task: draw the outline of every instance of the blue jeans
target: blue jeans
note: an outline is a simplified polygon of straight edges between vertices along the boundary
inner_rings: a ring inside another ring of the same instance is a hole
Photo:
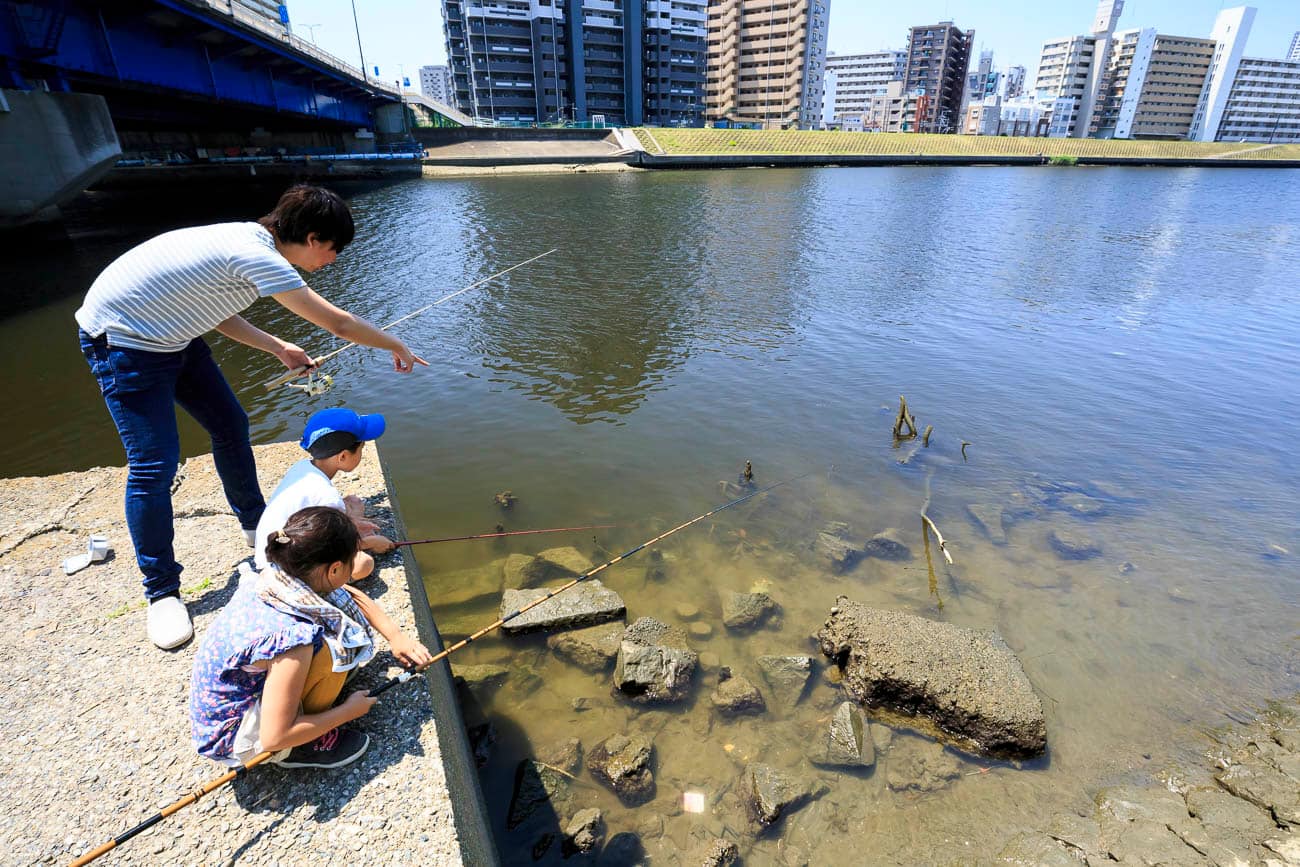
[[[94,338],[79,330],[80,343],[126,450],[128,465],[125,502],[126,519],[143,579],[146,599],[153,600],[179,590],[182,567],[175,561],[171,488],[180,459],[179,437],[174,405],[178,404],[211,435],[213,460],[230,506],[245,529],[255,528],[266,506],[258,482],[250,441],[248,418],[201,338],[194,339],[180,352],[166,353],[108,346],[106,336]]]

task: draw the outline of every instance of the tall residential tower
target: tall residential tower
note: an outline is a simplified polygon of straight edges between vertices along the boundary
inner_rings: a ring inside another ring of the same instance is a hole
[[[905,131],[932,133],[937,132],[957,132],[962,122],[961,111],[974,34],[974,30],[962,31],[955,27],[952,21],[910,28],[903,80],[903,93],[916,96],[915,107],[904,113],[903,124]]]
[[[766,128],[813,128],[818,125],[822,108],[822,94],[830,0],[784,0],[780,6],[768,0],[708,0],[708,35],[705,119]]]

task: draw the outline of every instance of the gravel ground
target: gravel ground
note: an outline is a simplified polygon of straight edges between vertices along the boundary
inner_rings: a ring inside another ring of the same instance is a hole
[[[196,640],[174,652],[159,651],[146,640],[144,602],[123,513],[124,468],[101,468],[49,477],[0,480],[0,620],[6,640],[0,650],[0,851],[10,864],[63,863],[141,822],[224,769],[196,754],[190,742],[186,705],[193,654],[199,637],[238,585],[237,563],[250,556],[223,496],[209,455],[186,461],[174,488],[177,557],[185,567],[181,587],[196,627]],[[356,723],[372,737],[369,751],[349,769],[313,772],[262,765],[102,857],[101,864],[429,864],[461,864],[462,860],[428,690],[413,682],[385,693],[373,711]],[[377,573],[361,584],[408,631],[415,628],[406,574],[398,553],[379,558]],[[334,480],[343,493],[363,496],[381,526],[391,519],[380,465],[372,447],[357,472]],[[287,468],[304,453],[294,444],[275,444],[255,449],[264,490],[269,493]],[[114,555],[70,577],[61,570],[62,559],[83,551],[91,532],[108,535]],[[350,686],[374,685],[399,669],[385,648]]]

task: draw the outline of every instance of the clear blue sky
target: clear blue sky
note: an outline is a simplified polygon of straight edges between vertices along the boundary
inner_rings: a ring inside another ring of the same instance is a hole
[[[908,0],[832,0],[828,48],[841,54],[884,47],[902,47],[909,26],[952,20],[963,29],[975,29],[978,47],[993,50],[997,68],[1024,64],[1032,77],[1043,40],[1086,31],[1096,10],[1096,0]],[[445,62],[446,52],[442,31],[441,4],[435,0],[355,0],[367,67],[379,66],[382,78],[397,79],[400,64],[417,89],[419,66]],[[351,0],[287,0],[295,32],[350,63],[359,64],[357,38],[353,23]],[[1165,33],[1189,36],[1208,36],[1218,10],[1242,4],[1217,0],[1127,0],[1118,28],[1154,27]],[[1249,56],[1280,57],[1287,51],[1293,33],[1300,29],[1300,3],[1295,0],[1256,0],[1251,4],[1258,10],[1246,50]]]

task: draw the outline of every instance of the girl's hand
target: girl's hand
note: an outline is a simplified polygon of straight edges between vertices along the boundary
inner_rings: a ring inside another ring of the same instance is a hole
[[[379,554],[387,554],[396,548],[395,543],[390,539],[385,536],[376,534],[366,536],[363,540],[364,546],[366,550]]]
[[[282,341],[280,348],[273,353],[285,366],[291,370],[301,367],[311,368],[315,366],[314,359],[306,352],[294,344]]]
[[[391,648],[394,655],[404,664],[409,667],[422,666],[432,661],[432,655],[423,644],[403,633],[395,640],[391,642]]]
[[[354,720],[366,714],[373,706],[377,702],[377,698],[364,691],[353,691],[339,707],[346,712],[348,720]]]
[[[428,367],[428,362],[412,353],[403,343],[400,349],[396,349],[392,350],[392,355],[394,370],[400,373],[410,373],[416,364]]]

